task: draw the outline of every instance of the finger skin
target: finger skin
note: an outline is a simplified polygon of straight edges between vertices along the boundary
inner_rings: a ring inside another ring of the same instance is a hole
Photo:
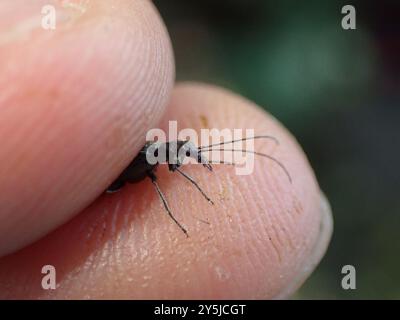
[[[151,2],[143,0],[95,1],[45,1],[21,1],[0,3],[0,33],[0,86],[2,90],[0,103],[0,256],[14,251],[44,235],[69,219],[91,203],[113,180],[143,145],[145,132],[158,122],[168,102],[174,79],[174,65],[169,38],[162,22]],[[39,24],[42,5],[54,4],[58,19],[56,31],[44,31]]]
[[[194,178],[216,204],[211,206],[187,180],[161,166],[157,172],[159,183],[176,217],[189,231],[189,239],[168,217],[150,181],[129,185],[113,195],[103,195],[77,217],[34,245],[0,260],[0,298],[50,298],[165,299],[248,299],[277,297],[293,280],[306,262],[317,239],[320,220],[319,207],[319,189],[309,164],[294,138],[273,118],[251,103],[224,90],[202,85],[182,84],[174,90],[172,101],[161,124],[165,128],[168,120],[177,120],[179,128],[193,128],[197,130],[206,125],[210,128],[254,128],[257,134],[271,134],[280,140],[279,148],[266,141],[256,143],[255,150],[271,153],[285,164],[293,179],[292,185],[277,166],[263,159],[256,159],[254,174],[238,177],[232,167],[214,164],[214,171],[210,172],[199,165],[186,166],[183,170]],[[55,265],[57,272],[58,289],[50,291],[41,289],[41,267],[48,264]],[[210,225],[202,223],[199,219],[208,220]]]

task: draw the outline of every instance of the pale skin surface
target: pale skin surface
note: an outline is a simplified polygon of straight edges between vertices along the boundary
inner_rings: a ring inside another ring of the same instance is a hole
[[[0,85],[2,91],[0,101],[0,234],[0,298],[174,298],[179,299],[288,298],[307,277],[324,254],[331,232],[331,218],[311,168],[294,138],[272,117],[245,99],[218,88],[197,84],[174,84],[174,60],[169,38],[162,21],[153,5],[147,1],[113,1],[113,7],[106,1],[88,1],[85,7],[67,6],[63,8],[58,1],[53,1],[65,17],[54,32],[47,32],[30,22],[47,1],[0,3]],[[161,166],[157,172],[160,185],[176,217],[187,228],[190,238],[186,237],[167,215],[150,181],[129,185],[114,195],[102,193],[144,145],[146,131],[153,127],[167,128],[168,120],[177,120],[180,128],[254,128],[256,133],[273,135],[280,140],[279,148],[269,141],[257,141],[255,149],[272,155],[284,163],[293,180],[292,185],[278,166],[266,159],[256,158],[255,172],[248,176],[237,176],[231,166],[215,165],[213,173],[198,165],[183,167],[216,203],[211,206],[187,180]],[[49,263],[57,269],[57,290],[46,291],[41,288],[41,268]],[[198,220],[208,220],[209,226]]]

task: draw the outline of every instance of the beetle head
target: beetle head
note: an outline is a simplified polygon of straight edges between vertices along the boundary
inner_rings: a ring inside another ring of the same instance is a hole
[[[185,158],[188,157],[195,159],[198,162],[211,171],[212,171],[212,168],[206,157],[201,153],[200,153],[198,149],[194,144],[194,143],[188,140],[185,141],[179,140],[177,142],[177,150],[176,167],[178,167],[182,165]]]

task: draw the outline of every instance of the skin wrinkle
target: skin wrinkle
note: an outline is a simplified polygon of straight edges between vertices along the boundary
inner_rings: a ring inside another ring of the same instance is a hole
[[[124,274],[123,259],[122,251],[123,251],[119,244],[120,244],[118,236],[115,234],[115,230],[112,230],[112,236],[115,237],[115,241],[113,242],[110,241],[110,245],[113,245],[113,257],[114,269],[110,271],[115,273],[115,269],[116,270],[118,274]],[[115,286],[117,292],[120,285],[119,285],[121,282],[121,286],[124,280],[122,277],[119,277],[117,282],[113,285]],[[117,220],[118,216],[116,213],[113,216],[114,223],[117,223],[116,218]],[[122,219],[119,219],[120,223]]]
[[[147,99],[149,99],[144,95],[142,94],[141,96],[140,94],[137,96],[141,97],[141,101],[143,98],[144,96],[146,100]],[[142,105],[142,103],[137,103],[137,105]],[[146,109],[145,107],[143,111],[146,111]],[[153,104],[152,102],[150,105]],[[158,112],[155,113],[158,114]],[[134,135],[137,136],[139,135]],[[149,58],[148,60],[150,60]]]
[[[285,230],[282,230],[282,233],[285,234],[285,237],[291,237],[292,235],[292,231],[289,232],[290,229],[285,227]],[[285,246],[286,245],[282,243],[281,245],[280,243],[281,248],[283,248],[287,247],[289,251],[288,250],[288,254],[294,254],[291,252],[295,251],[293,250],[293,246],[292,248]],[[295,256],[297,256],[296,252],[294,252]],[[279,233],[278,230],[277,232]],[[297,252],[298,253],[299,249]]]
[[[280,252],[277,245],[276,246],[275,239],[276,231],[273,227],[273,225],[270,221],[271,219],[269,210],[267,209],[265,215],[259,215],[257,216],[259,225],[265,225],[265,228],[262,229],[265,231],[265,238],[263,239],[269,239],[270,241],[268,242],[272,247],[276,254],[277,258],[279,262],[282,260]],[[261,196],[257,187],[254,189],[258,196]],[[263,217],[266,221],[267,222],[263,224],[262,218],[263,220]],[[261,207],[268,208],[267,205],[263,205],[265,206],[261,206]],[[262,242],[260,238],[258,238],[258,239],[260,243]],[[274,234],[271,233],[271,230],[268,229],[271,228]],[[260,257],[260,254],[256,256]],[[262,212],[262,210],[259,211]]]
[[[159,29],[161,29],[166,36],[168,34],[167,33],[164,26],[160,24],[157,29],[153,28],[149,28],[147,29],[154,31],[148,35],[151,38],[158,39],[158,43],[156,40],[155,43],[156,43],[154,53],[153,59],[150,59],[155,62],[153,65],[163,65],[166,61],[159,60],[162,56],[159,51],[158,49],[162,47],[162,45],[163,41],[160,39],[166,39],[167,37],[168,36],[162,37],[159,36]],[[170,44],[164,41],[164,46],[170,46]],[[154,81],[150,81],[150,85],[154,85],[155,83]],[[167,83],[169,82],[161,81],[161,84]],[[158,68],[157,69],[161,70],[164,68]],[[171,71],[172,67],[167,70]],[[148,23],[149,25],[153,25],[149,22]],[[153,104],[155,102],[151,101],[152,105]],[[170,64],[167,65],[170,67]],[[145,112],[146,114],[146,110],[145,108]],[[171,89],[171,87],[168,88]],[[147,68],[149,67],[148,65]],[[144,70],[146,69],[145,67]],[[159,113],[154,113],[157,114]]]
[[[247,274],[248,280],[249,278],[251,282],[251,279],[255,273],[259,270],[264,270],[265,266],[262,260],[264,256],[263,252],[259,252],[259,250],[257,250],[257,241],[255,237],[255,239],[254,246],[252,246],[246,245],[243,249],[244,251],[248,253],[245,255],[245,260],[248,266],[250,266],[246,269],[248,270]],[[252,227],[250,230],[254,231],[255,229]],[[240,269],[239,272],[241,272]]]
[[[273,248],[274,249],[277,256],[277,262],[280,264],[282,260],[280,249],[280,247],[275,244],[274,238],[270,233],[268,230],[268,227],[261,229],[266,232],[265,233],[265,237],[262,237],[260,232],[259,231],[258,233],[256,228],[254,232],[253,231],[255,239],[254,241],[258,240],[258,246],[256,241],[253,248],[259,249],[258,250],[255,255],[256,256],[258,257],[258,261],[262,261],[261,260],[265,255],[265,251],[260,248],[263,248],[262,243],[263,243],[262,239],[270,239],[272,240],[266,243],[270,243]],[[256,220],[257,218],[260,223],[261,219],[265,216],[259,214],[257,215],[256,216]],[[262,264],[258,267],[262,268],[264,267]],[[249,260],[251,264],[253,261]],[[253,225],[253,228],[255,228],[255,225]],[[268,215],[268,211],[267,213],[266,217]],[[262,223],[258,225],[263,225]],[[257,187],[254,188],[257,189]]]
[[[266,238],[273,240],[269,242],[271,245],[277,256],[279,262],[281,259],[280,253],[277,246],[276,246],[272,236],[270,235],[268,231],[266,231]],[[244,190],[249,189],[254,191],[257,196],[255,199],[262,199],[262,197],[260,195],[258,185],[255,185],[249,188],[244,188]],[[257,215],[256,218],[257,218],[259,222],[261,218],[261,215]],[[263,229],[266,230],[268,229],[268,222],[267,220],[266,228]],[[265,218],[269,217],[268,212],[267,213],[267,214],[262,216],[265,216]],[[264,211],[262,210],[256,210],[259,211],[260,213]],[[262,207],[267,208],[266,204]],[[259,258],[260,258],[260,255],[255,255]],[[249,211],[252,211],[250,207],[249,206]],[[241,198],[245,199],[248,197],[243,197]],[[257,209],[260,209],[260,207],[257,207]],[[259,224],[262,225],[264,224]]]
[[[248,250],[245,250],[244,253],[233,246],[234,249],[231,254],[232,254],[233,257],[237,258],[241,259],[240,258],[244,257],[247,259],[251,258],[248,255]],[[238,223],[239,223],[238,228],[239,230],[234,244],[236,243],[240,243],[241,241],[241,237],[245,234],[243,226],[241,223],[240,219]],[[236,266],[237,272],[240,272],[244,273],[245,271],[244,278],[249,277],[249,275],[255,270],[248,269],[244,269],[239,267],[239,265]],[[251,245],[250,248],[253,248]]]
[[[283,225],[287,225],[288,230],[289,230],[293,229],[293,225],[289,225],[288,226],[286,217],[281,214],[286,211],[284,209],[283,211],[282,200],[277,196],[276,192],[272,191],[270,192],[272,200],[271,203],[275,203],[277,207],[274,207],[270,210],[275,210],[276,214],[271,213],[271,216],[273,220],[273,222],[271,226],[275,232],[277,244],[275,245],[278,247],[285,247],[286,243],[281,239],[285,239],[288,240],[288,245],[292,247],[293,247],[292,243],[290,241],[290,232],[281,229],[283,236],[281,236],[281,232],[280,232],[276,229],[275,225],[281,226]],[[282,260],[282,256],[279,256],[280,261]]]
[[[259,266],[259,267],[263,267],[261,263],[260,262],[260,257],[259,255],[255,256],[258,258],[252,260],[251,255],[254,253],[253,248],[256,246],[246,246],[243,250],[246,254],[246,260],[249,264],[254,270]],[[242,199],[242,200],[244,204],[247,198],[241,190],[249,190],[252,188],[245,187],[240,189],[238,193]],[[239,218],[239,221],[233,223],[238,223],[241,225],[245,224],[245,223],[249,224],[250,228],[254,230],[254,223],[248,223]],[[248,207],[247,210],[249,211],[253,211],[252,207]],[[250,232],[256,235],[257,234],[253,231]],[[246,216],[244,215],[239,215],[239,217]],[[251,274],[251,273],[252,272],[248,273]]]
[[[315,243],[316,238],[317,234],[315,232],[313,233],[304,233],[301,238],[302,240],[301,247],[296,250],[297,254],[297,258],[296,261],[298,261],[297,265],[295,269],[295,275],[300,271],[302,267],[308,263],[308,262],[307,258],[311,252],[312,248],[312,243]],[[290,279],[294,279],[298,277],[299,276],[294,276]],[[315,225],[315,221],[311,221],[312,224]],[[297,284],[299,285],[302,283],[300,282]],[[289,281],[293,283],[293,280]]]
[[[294,250],[293,245],[293,243],[289,242],[291,243],[289,243],[292,248],[292,250]],[[291,215],[288,215],[288,218],[291,220],[293,220]],[[289,234],[286,238],[290,240],[291,238]],[[264,177],[261,177],[261,179],[264,179]],[[280,225],[284,225],[282,224],[277,224]],[[281,193],[283,194],[282,191]]]
[[[250,254],[255,246],[250,245],[250,246],[245,245],[247,246],[241,251],[244,251],[246,260],[253,270],[256,270],[257,266],[256,265],[258,261],[259,265],[259,266],[263,267],[263,263],[260,263],[260,258],[262,258],[258,255],[255,255],[256,259],[252,259],[250,255]],[[237,191],[238,194],[241,198],[241,203],[247,203],[247,199],[249,198],[245,195],[243,190],[252,190],[252,188],[247,188],[249,187],[245,185],[244,187]],[[242,216],[243,217],[247,216],[243,214],[244,215],[239,215],[239,220],[237,223],[241,225],[248,222],[242,220]],[[252,207],[248,207],[246,210],[250,212],[252,211]],[[248,275],[252,274],[249,270]],[[258,233],[254,233],[254,231],[251,232],[256,235]],[[254,229],[252,225],[250,229]],[[254,202],[250,202],[251,205]],[[254,189],[257,190],[257,188]],[[246,183],[248,182],[243,182]]]
[[[159,54],[157,50],[156,49],[157,53],[156,51],[156,56],[158,57],[163,56]],[[159,114],[160,113],[156,112],[152,114],[154,115],[152,116],[156,115],[157,117]],[[165,84],[163,83],[168,83],[168,81],[161,81],[160,83]],[[156,104],[155,104],[152,100],[150,104],[151,105],[158,105]],[[148,114],[147,110],[145,109],[144,108],[145,114]],[[169,70],[171,70],[170,64],[168,64],[169,66]],[[154,82],[150,82],[154,84],[156,82],[152,81]],[[161,86],[164,87],[166,87],[166,85]],[[151,59],[147,60],[150,61],[150,60]],[[163,69],[161,68],[160,68],[161,70]],[[159,38],[161,38],[160,36]],[[145,67],[144,69],[146,69]],[[141,96],[140,94],[139,96]]]

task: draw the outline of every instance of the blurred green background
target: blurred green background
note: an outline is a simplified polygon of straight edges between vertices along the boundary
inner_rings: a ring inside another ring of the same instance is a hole
[[[302,145],[333,208],[335,227],[332,241],[326,256],[316,271],[295,296],[302,298],[400,298],[400,196],[399,192],[400,134],[400,1],[299,1],[225,0],[211,1],[159,0],[154,2],[167,24],[175,50],[178,80],[197,80],[224,86],[247,97],[266,109],[286,125]],[[342,265],[353,264],[357,271],[357,290],[345,290],[341,289]],[[344,4],[352,4],[357,10],[357,30],[343,30],[341,9]]]

